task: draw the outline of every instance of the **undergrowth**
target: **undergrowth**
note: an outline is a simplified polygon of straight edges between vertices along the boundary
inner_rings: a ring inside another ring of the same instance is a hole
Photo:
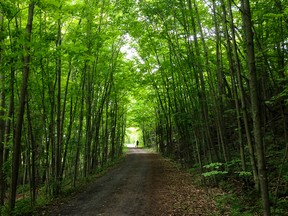
[[[189,173],[193,174],[193,178],[195,183],[211,191],[213,188],[217,188],[221,190],[221,193],[215,193],[214,199],[217,203],[217,207],[219,211],[219,215],[224,215],[225,211],[230,213],[227,215],[236,216],[257,216],[263,215],[262,210],[261,198],[259,193],[255,190],[252,176],[250,172],[243,172],[237,171],[237,161],[233,161],[227,164],[221,163],[213,163],[203,166],[202,173],[199,164],[194,165],[193,167],[188,169]],[[270,193],[271,211],[271,215],[276,216],[281,216],[288,215],[288,196],[279,196],[281,192],[285,195],[285,191],[280,191],[276,197],[274,193]],[[271,188],[276,184],[274,180],[273,182],[270,182]]]
[[[101,177],[106,173],[112,168],[123,160],[124,160],[124,156],[119,159],[114,161],[108,162],[103,166],[98,168],[94,173],[90,175],[85,178],[78,179],[75,188],[73,185],[73,179],[66,179],[62,183],[63,189],[62,187],[61,193],[58,197],[54,197],[45,193],[46,189],[44,185],[38,189],[38,195],[36,200],[34,204],[32,204],[31,199],[29,195],[29,188],[27,185],[19,186],[18,191],[21,191],[23,197],[18,199],[15,206],[14,210],[11,212],[8,203],[3,206],[0,210],[0,216],[23,216],[38,215],[42,215],[43,212],[48,211],[52,208],[53,210],[53,206],[57,206],[61,203],[67,202],[70,197],[78,192],[82,190],[86,187],[97,178]]]

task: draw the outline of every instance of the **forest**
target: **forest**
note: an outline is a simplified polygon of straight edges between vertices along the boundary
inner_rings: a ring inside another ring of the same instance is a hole
[[[147,147],[156,148],[159,153],[176,161],[186,169],[201,176],[201,185],[208,187],[221,187],[242,197],[242,210],[257,215],[286,215],[288,210],[288,0],[0,0],[0,213],[19,213],[23,207],[29,208],[41,205],[68,190],[72,190],[85,179],[110,165],[122,157],[127,127],[138,127],[143,135],[140,141]]]

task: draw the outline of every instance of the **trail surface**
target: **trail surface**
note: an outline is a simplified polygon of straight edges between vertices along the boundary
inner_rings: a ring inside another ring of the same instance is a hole
[[[142,149],[138,148],[130,148],[124,161],[120,164],[111,170],[105,175],[97,179],[83,191],[73,197],[68,203],[61,205],[58,209],[49,215],[60,215],[119,216],[125,216],[178,215],[212,215],[215,211],[215,205],[203,191],[196,188],[190,184],[189,176],[175,168],[167,161],[157,154],[152,153],[148,153]]]

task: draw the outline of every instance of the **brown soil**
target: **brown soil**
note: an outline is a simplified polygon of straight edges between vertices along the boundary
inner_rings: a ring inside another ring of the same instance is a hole
[[[53,210],[49,215],[78,215],[119,216],[142,216],[146,216],[191,215],[195,216],[200,215],[217,215],[214,201],[201,189],[193,185],[192,180],[190,175],[178,169],[170,162],[164,159],[159,154],[149,153],[139,148],[130,148],[124,161],[120,164],[111,170],[105,175],[97,179],[84,190],[73,197],[68,203],[64,204]]]

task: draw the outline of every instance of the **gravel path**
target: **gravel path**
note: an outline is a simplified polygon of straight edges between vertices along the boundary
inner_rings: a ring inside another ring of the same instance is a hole
[[[140,148],[130,148],[124,161],[122,162],[103,176],[97,179],[84,190],[76,195],[67,203],[59,206],[58,210],[54,209],[51,215],[104,216],[143,216],[194,215],[215,215],[215,205],[204,191],[191,184],[191,178],[188,174],[177,169],[168,161],[164,160],[160,155],[147,152]]]
[[[60,211],[57,215],[93,215],[110,216],[115,215],[119,216],[126,215],[150,215],[152,214],[151,210],[150,187],[153,184],[151,176],[152,172],[152,167],[151,165],[158,155],[154,154],[150,154],[139,148],[130,148],[126,158],[122,164],[109,172],[104,176],[96,180],[94,184],[89,186],[86,190],[76,196],[69,204],[60,207]]]

